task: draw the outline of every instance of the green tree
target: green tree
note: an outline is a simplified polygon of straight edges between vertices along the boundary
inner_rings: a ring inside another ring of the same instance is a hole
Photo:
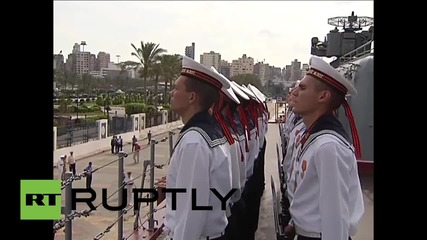
[[[96,100],[96,104],[99,106],[103,106],[104,102],[104,98],[102,96],[98,96]]]
[[[164,97],[164,103],[168,103],[170,97],[168,93],[168,82],[169,84],[169,92],[172,88],[172,85],[173,81],[177,78],[180,73],[181,69],[181,63],[182,63],[179,57],[179,55],[160,55],[158,59],[160,62],[161,70],[165,85],[163,99]]]
[[[155,84],[154,87],[153,101],[153,105],[155,106],[157,112],[158,100],[158,89],[159,77],[162,73],[161,63],[158,60],[158,58],[156,58],[157,61],[152,65],[152,69],[151,71],[152,75],[154,75]]]
[[[139,43],[141,44],[140,48],[137,48],[132,42],[131,45],[135,51],[130,54],[133,56],[137,57],[140,63],[144,85],[144,90],[145,102],[147,99],[147,78],[149,75],[150,69],[156,60],[157,59],[155,58],[163,53],[167,52],[166,50],[159,47],[159,44],[156,44],[152,42],[147,42],[144,44],[143,40]]]

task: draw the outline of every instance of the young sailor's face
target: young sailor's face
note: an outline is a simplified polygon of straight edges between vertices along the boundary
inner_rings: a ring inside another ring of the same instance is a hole
[[[306,75],[292,93],[293,96],[291,97],[293,104],[292,102],[293,109],[291,110],[297,114],[303,115],[315,111],[319,105],[318,102],[319,93],[318,92],[315,85],[317,80],[313,77]]]
[[[170,92],[171,96],[171,109],[177,113],[179,114],[185,111],[189,106],[189,99],[190,95],[191,94],[186,91],[185,80],[186,76],[179,76],[177,80],[175,82],[175,88]]]

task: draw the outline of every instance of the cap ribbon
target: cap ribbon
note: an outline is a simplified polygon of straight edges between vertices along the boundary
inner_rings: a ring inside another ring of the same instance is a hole
[[[247,138],[245,135],[245,151],[248,152],[249,152],[248,140],[251,140],[250,133],[250,131],[248,121],[245,114],[243,106],[239,106],[238,109],[240,119],[243,126],[244,132],[246,132]]]
[[[237,126],[235,122],[231,111],[229,107],[227,107],[226,111],[226,115],[231,125],[236,136],[238,137],[238,133]],[[239,147],[239,148],[241,155],[241,159],[242,163],[244,161],[244,157],[241,147]]]
[[[352,139],[355,150],[356,159],[361,159],[361,148],[360,141],[357,128],[355,124],[354,117],[353,117],[351,109],[347,101],[348,100],[344,100],[343,105],[345,112],[346,115],[349,120],[349,122],[351,130]]]
[[[219,97],[217,104],[214,105],[213,110],[213,115],[220,125],[226,138],[230,145],[234,143],[234,139],[231,134],[230,131],[230,130],[226,125],[220,113],[220,107],[222,106],[224,99],[222,94],[220,92]]]

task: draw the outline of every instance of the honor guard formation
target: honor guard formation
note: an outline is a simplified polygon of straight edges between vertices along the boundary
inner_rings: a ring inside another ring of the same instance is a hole
[[[123,170],[125,153],[120,151],[119,166],[119,184],[124,191],[126,209],[117,213],[117,220],[93,239],[100,239],[135,206],[139,206],[141,197],[132,198],[135,187],[135,180],[142,176],[141,185],[143,189],[147,162],[152,169],[168,165],[167,175],[160,180],[158,187],[163,195],[155,211],[150,201],[151,226],[148,230],[143,226],[145,221],[141,221],[139,209],[134,211],[135,220],[132,233],[123,238],[123,221],[118,228],[119,239],[149,239],[153,240],[163,233],[168,240],[255,240],[260,214],[260,206],[265,187],[265,154],[267,142],[268,122],[270,118],[266,96],[250,83],[246,86],[227,79],[213,67],[208,68],[188,57],[182,56],[182,70],[171,91],[171,109],[179,115],[183,124],[174,144],[171,138],[169,143],[170,157],[167,164],[158,165],[154,163],[154,146],[162,141],[150,140],[152,159],[144,161],[144,172],[135,178],[129,169],[125,175]],[[272,203],[273,213],[270,218],[275,222],[276,240],[348,240],[355,236],[365,211],[358,165],[361,158],[361,146],[358,131],[347,98],[357,94],[355,87],[338,71],[319,57],[311,56],[306,75],[290,89],[285,105],[284,116],[278,123],[282,150],[276,145],[280,184],[279,191],[275,191],[273,175],[271,177]],[[92,188],[92,174],[113,162],[94,169],[91,161],[83,173],[72,177],[73,173],[68,171],[69,176],[61,188],[69,192],[66,199],[67,219],[56,222],[54,228],[55,232],[65,226],[66,240],[71,240],[71,218],[89,215],[94,209],[71,212],[71,182],[86,176],[86,188]],[[342,105],[349,124],[348,133],[341,122],[338,110]],[[64,178],[66,155],[58,163],[58,177]],[[133,140],[135,153],[140,151],[139,145]],[[150,172],[150,183],[154,185],[154,172]],[[159,228],[153,227],[156,220]]]
[[[171,193],[166,193],[165,231],[168,239],[183,240],[216,239],[253,240],[257,229],[261,197],[265,188],[264,161],[269,114],[267,109],[265,95],[252,85],[245,86],[229,80],[218,72],[214,67],[210,69],[187,57],[183,57],[181,74],[175,82],[175,88],[171,92],[171,108],[181,116],[184,126],[180,132],[171,157],[165,187],[186,189],[186,194],[174,193],[177,202],[172,201]],[[356,234],[358,224],[364,212],[363,200],[356,159],[360,156],[360,147],[357,130],[346,97],[357,93],[355,88],[338,72],[321,58],[314,56],[310,60],[310,67],[307,73],[290,92],[288,102],[289,110],[284,123],[280,128],[282,144],[281,183],[283,210],[281,224],[284,233],[282,239],[312,240],[316,239],[339,240],[347,240]],[[343,105],[351,127],[351,140],[336,116],[336,110]]]
[[[231,81],[222,75],[214,68],[208,68],[183,55],[181,74],[175,82],[175,88],[171,92],[171,108],[180,115],[184,124],[177,139],[170,161],[166,182],[166,188],[179,188],[186,189],[186,193],[175,193],[176,202],[175,207],[172,201],[172,193],[166,193],[166,203],[165,230],[168,239],[179,240],[190,240],[255,239],[255,233],[257,229],[260,203],[264,188],[264,157],[266,145],[265,135],[267,131],[269,114],[267,110],[265,95],[252,85],[244,86]],[[223,204],[221,198],[228,199]]]

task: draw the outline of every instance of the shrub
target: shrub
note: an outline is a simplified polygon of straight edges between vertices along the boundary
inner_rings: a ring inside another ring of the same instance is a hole
[[[103,106],[104,104],[104,100],[102,96],[98,96],[98,98],[96,100],[96,104],[99,106]]]
[[[128,115],[140,113],[144,113],[145,112],[147,107],[146,106],[144,103],[127,103],[129,104],[125,104],[125,113]]]

